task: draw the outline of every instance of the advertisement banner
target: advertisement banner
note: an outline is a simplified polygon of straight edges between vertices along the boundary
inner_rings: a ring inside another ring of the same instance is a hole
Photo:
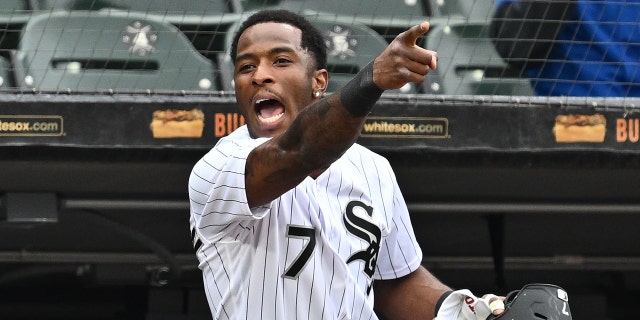
[[[359,142],[374,150],[392,151],[399,150],[406,151],[432,149],[456,151],[473,150],[508,152],[531,151],[539,152],[572,150],[635,153],[640,151],[640,111],[625,105],[575,104],[540,102],[517,103],[511,100],[485,102],[472,100],[449,100],[424,97],[404,100],[383,97],[364,123]],[[119,97],[82,95],[78,96],[47,95],[22,97],[9,95],[0,99],[0,146],[35,145],[104,148],[171,148],[208,149],[222,137],[244,124],[244,118],[237,110],[233,97],[214,97],[136,96]]]

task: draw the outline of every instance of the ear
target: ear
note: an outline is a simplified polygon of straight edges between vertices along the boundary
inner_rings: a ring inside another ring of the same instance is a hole
[[[314,70],[313,83],[313,91],[316,92],[324,93],[327,89],[329,78],[329,74],[327,70],[325,69]]]

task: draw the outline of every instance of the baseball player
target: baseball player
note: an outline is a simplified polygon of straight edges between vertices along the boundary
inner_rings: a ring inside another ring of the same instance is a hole
[[[415,45],[417,39],[428,30],[428,23],[416,25],[400,35],[370,64],[338,92],[323,98],[329,78],[326,69],[326,49],[322,35],[305,19],[291,11],[260,11],[245,21],[235,37],[231,48],[237,104],[247,123],[223,139],[195,165],[189,179],[190,223],[194,246],[203,275],[206,296],[214,319],[377,319],[380,313],[393,318],[454,319],[475,318],[477,300],[488,309],[490,305],[467,291],[452,291],[421,266],[422,253],[416,241],[407,209],[392,169],[386,159],[355,143],[366,116],[384,90],[400,88],[407,83],[422,81],[429,70],[436,67],[436,53]],[[446,306],[439,314],[436,304]]]

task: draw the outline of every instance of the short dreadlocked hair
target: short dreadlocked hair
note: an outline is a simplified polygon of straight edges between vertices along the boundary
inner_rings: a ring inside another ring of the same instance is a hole
[[[287,10],[263,10],[252,15],[241,24],[239,29],[234,36],[231,46],[230,57],[234,64],[237,54],[237,47],[239,39],[243,32],[248,28],[256,24],[269,22],[282,23],[296,27],[302,31],[301,40],[301,47],[311,52],[316,62],[316,69],[327,69],[327,50],[324,38],[319,30],[310,22],[302,16]]]

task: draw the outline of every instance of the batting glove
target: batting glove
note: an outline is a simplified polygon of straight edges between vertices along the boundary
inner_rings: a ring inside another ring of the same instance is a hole
[[[503,300],[494,295],[487,295],[481,298],[476,297],[470,290],[466,289],[461,290],[453,291],[445,296],[436,312],[436,316],[433,320],[486,320],[492,313],[492,309],[495,310],[500,308],[504,309],[504,306],[499,306]]]

